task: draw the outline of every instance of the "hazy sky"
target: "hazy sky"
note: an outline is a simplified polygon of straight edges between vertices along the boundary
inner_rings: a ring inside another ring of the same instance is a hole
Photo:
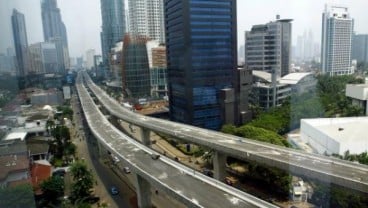
[[[358,33],[368,33],[368,0],[264,0],[238,0],[238,41],[239,45],[244,43],[244,31],[251,29],[252,25],[266,23],[275,19],[276,14],[280,14],[282,18],[289,18],[294,19],[293,24],[293,42],[295,43],[297,36],[310,29],[313,31],[315,41],[320,43],[321,31],[321,17],[325,3],[331,3],[348,6],[351,15],[355,20],[354,30]],[[70,56],[77,56],[84,55],[86,50],[93,48],[99,53],[101,52],[100,39],[101,23],[100,0],[58,0],[58,5],[61,10],[63,20],[67,29],[69,44]],[[13,47],[12,33],[11,28],[11,17],[12,9],[15,8],[25,14],[28,39],[29,44],[43,41],[43,37],[40,6],[40,0],[0,0],[0,53],[5,51],[7,47]]]

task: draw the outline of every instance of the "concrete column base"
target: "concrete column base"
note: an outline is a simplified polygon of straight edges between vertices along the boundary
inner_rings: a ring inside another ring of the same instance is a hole
[[[149,182],[140,176],[136,174],[136,189],[138,205],[139,208],[152,208],[151,195],[151,186]]]
[[[226,158],[227,158],[225,154],[215,151],[214,154],[213,160],[214,172],[214,178],[220,181],[224,181],[226,174]]]

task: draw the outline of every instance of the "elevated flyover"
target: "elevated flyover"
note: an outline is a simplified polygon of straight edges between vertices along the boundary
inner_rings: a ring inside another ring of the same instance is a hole
[[[99,110],[86,89],[81,83],[80,75],[77,79],[77,89],[81,105],[88,125],[92,133],[104,147],[122,160],[129,164],[132,173],[136,174],[136,187],[138,199],[138,203],[140,207],[152,207],[150,200],[150,186],[153,186],[162,192],[179,201],[188,207],[209,207],[213,208],[234,207],[277,207],[253,196],[240,191],[230,186],[228,186],[182,165],[163,156],[160,157],[156,160],[152,160],[151,155],[154,151],[130,138],[121,132],[112,125]]]
[[[215,150],[215,155],[214,160],[215,178],[222,180],[224,176],[226,156],[230,156],[242,160],[253,161],[273,167],[276,167],[289,172],[295,175],[302,176],[337,185],[368,193],[368,166],[321,155],[303,152],[298,150],[287,148],[221,133],[192,126],[160,119],[143,116],[133,112],[121,106],[117,101],[110,97],[101,89],[93,83],[89,76],[85,72],[86,81],[90,89],[97,98],[100,104],[103,105],[110,114],[131,124],[141,127],[143,136],[147,138],[145,144],[149,144],[149,131],[152,131],[170,136],[185,142],[197,144]]]

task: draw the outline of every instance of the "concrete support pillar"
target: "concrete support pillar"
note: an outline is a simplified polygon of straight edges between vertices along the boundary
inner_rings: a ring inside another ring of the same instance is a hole
[[[225,177],[226,170],[226,155],[215,150],[213,159],[214,173],[214,178],[221,181],[224,181]]]
[[[149,130],[145,128],[141,127],[141,140],[144,145],[149,146],[151,145],[150,138],[150,130]]]
[[[139,208],[152,208],[151,197],[151,186],[149,182],[137,174],[136,175],[136,189],[138,205]]]
[[[95,142],[97,142],[98,154],[101,158],[104,154],[107,154],[107,151],[102,144],[98,141]]]

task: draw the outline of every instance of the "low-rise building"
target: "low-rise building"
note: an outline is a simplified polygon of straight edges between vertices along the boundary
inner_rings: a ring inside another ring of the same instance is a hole
[[[52,167],[50,163],[46,160],[38,160],[33,162],[31,169],[31,175],[32,187],[33,185],[35,195],[39,195],[42,194],[42,191],[40,187],[40,184],[44,181],[51,177],[52,173]]]
[[[336,154],[343,155],[347,150],[352,154],[359,154],[363,152],[368,151],[368,141],[366,137],[367,133],[366,129],[368,125],[368,117],[348,117],[344,118],[329,118],[307,119],[301,119],[301,139],[305,142],[309,144],[312,148],[320,154]]]
[[[1,167],[0,176],[0,187],[6,187],[10,185],[12,183],[21,182],[25,182],[29,181],[30,177],[29,170],[29,160],[27,155],[20,155],[14,154],[16,155],[6,155],[0,156],[0,169]]]
[[[42,92],[33,93],[31,96],[31,104],[34,105],[61,105],[63,102],[63,97],[62,92],[59,91],[55,89],[56,90],[50,90]]]
[[[35,137],[28,139],[26,143],[29,151],[29,154],[31,161],[44,160],[48,160],[49,158],[49,139],[51,138],[43,137]]]
[[[368,116],[368,83],[367,80],[365,84],[347,84],[346,87],[346,96],[352,98],[352,102],[354,106],[355,105],[359,106],[363,108],[366,116]]]
[[[291,92],[291,87],[287,84],[282,84],[277,81],[276,77],[269,73],[264,71],[252,70],[253,77],[253,81],[252,90],[250,98],[251,103],[256,104],[260,107],[266,110],[272,107],[276,106],[280,106],[290,96]]]

